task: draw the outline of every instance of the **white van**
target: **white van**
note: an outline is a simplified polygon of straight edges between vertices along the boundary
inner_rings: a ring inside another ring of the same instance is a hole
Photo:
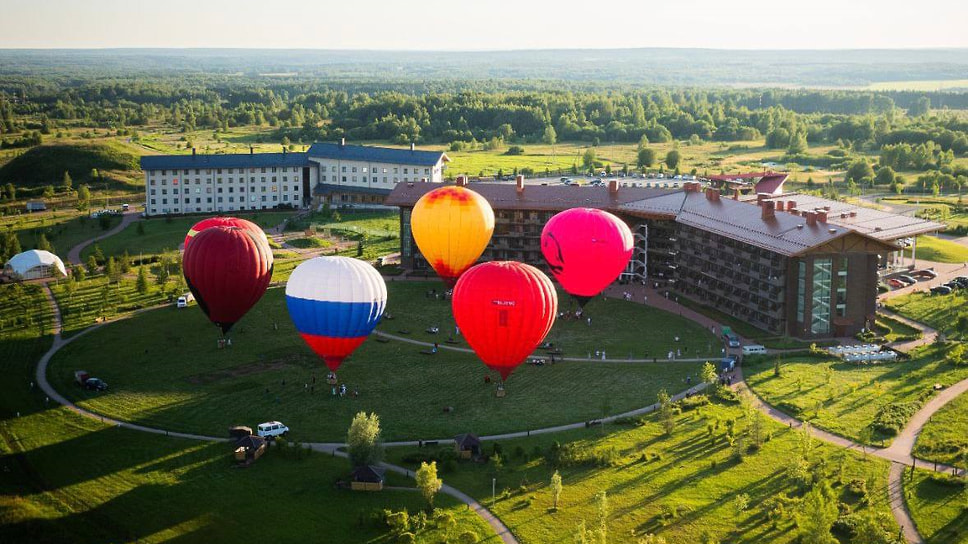
[[[283,424],[277,421],[272,421],[259,424],[257,431],[258,436],[265,438],[280,436],[284,436],[288,433],[289,428]]]
[[[176,308],[187,308],[190,303],[194,301],[194,296],[190,293],[185,294],[185,295],[178,297],[176,304]]]
[[[747,345],[742,347],[742,351],[743,355],[747,355],[764,354],[767,352],[766,348],[762,345]]]

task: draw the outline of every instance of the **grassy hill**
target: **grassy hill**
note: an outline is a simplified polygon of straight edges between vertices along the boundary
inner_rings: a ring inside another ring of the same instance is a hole
[[[140,170],[139,158],[120,145],[112,142],[101,142],[92,144],[82,143],[46,145],[34,147],[13,158],[0,168],[0,183],[12,183],[19,188],[26,188],[50,185],[58,186],[62,183],[65,170],[69,172],[76,186],[90,181],[91,170],[96,169],[103,174],[120,171],[129,172]]]

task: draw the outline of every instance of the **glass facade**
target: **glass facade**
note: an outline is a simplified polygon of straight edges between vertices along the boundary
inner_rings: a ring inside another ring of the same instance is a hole
[[[806,263],[801,260],[798,264],[797,298],[797,322],[801,324],[804,323],[805,302],[806,292]]]
[[[401,211],[402,230],[401,228],[401,245],[402,257],[411,257],[411,209],[407,208],[403,208]]]
[[[848,260],[845,256],[839,259],[837,275],[836,292],[836,317],[846,317],[847,295],[847,284]]]
[[[811,334],[820,335],[830,333],[831,313],[832,259],[828,258],[818,258],[813,260],[813,269],[812,278],[813,282],[812,295],[812,305]]]

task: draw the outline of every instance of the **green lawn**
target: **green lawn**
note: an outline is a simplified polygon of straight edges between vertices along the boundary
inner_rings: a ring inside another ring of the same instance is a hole
[[[944,332],[952,338],[963,338],[956,326],[961,316],[967,315],[968,291],[958,290],[948,295],[932,295],[928,293],[913,293],[887,299],[883,302],[887,308],[910,319],[926,324],[940,331]]]
[[[112,319],[139,309],[165,302],[168,296],[154,281],[153,277],[149,275],[149,292],[142,294],[137,292],[136,279],[130,277],[121,279],[118,283],[110,284],[106,276],[95,276],[78,283],[74,294],[68,295],[67,281],[61,281],[51,286],[60,309],[62,320],[62,336],[68,337],[94,324],[99,318]]]
[[[59,211],[17,216],[13,218],[4,218],[0,225],[4,230],[11,229],[18,234],[22,248],[26,250],[36,248],[41,234],[45,235],[53,248],[53,252],[65,260],[70,249],[81,242],[101,234],[106,230],[102,228],[97,220],[75,211]],[[120,218],[113,217],[109,228],[116,225],[120,222]]]
[[[604,350],[609,359],[632,359],[666,358],[669,351],[679,349],[683,358],[720,357],[721,342],[705,328],[677,315],[636,303],[613,299],[595,298],[586,305],[584,315],[592,318],[591,327],[585,320],[559,318],[546,339],[561,347],[566,357],[594,358],[594,352]],[[431,342],[445,338],[455,329],[449,302],[426,297],[430,290],[443,293],[445,286],[438,282],[389,282],[393,290],[387,309],[395,319],[382,321],[378,329],[393,334],[402,329],[411,331],[412,337]],[[577,306],[568,294],[558,290],[559,311],[574,310]],[[433,326],[439,327],[441,334],[434,335],[423,332]]]
[[[143,226],[144,234],[138,234],[138,222],[133,223],[117,234],[98,242],[105,256],[120,255],[126,250],[132,257],[162,253],[166,250],[175,250],[184,242],[184,238],[191,226],[205,218],[204,216],[191,216],[189,217],[163,218],[151,218],[140,222]],[[233,215],[255,222],[264,229],[275,227],[293,214],[293,212],[277,211],[263,211],[255,213],[241,213]],[[87,259],[94,250],[94,245],[90,245],[82,253],[82,259]]]
[[[920,434],[915,445],[915,455],[922,459],[941,462],[953,465],[964,466],[968,461],[964,456],[968,454],[968,394],[963,394],[950,402],[933,415]]]
[[[904,490],[907,504],[920,534],[924,537],[927,544],[963,544],[968,542],[968,500],[964,482],[957,483],[942,477],[934,476],[930,471],[916,470],[913,480],[908,469],[905,474]]]
[[[744,371],[748,383],[765,401],[793,416],[810,421],[817,426],[856,441],[861,441],[862,430],[873,423],[879,410],[889,403],[916,403],[921,396],[931,396],[934,383],[951,384],[968,377],[968,366],[957,367],[943,361],[943,351],[939,348],[931,347],[918,351],[912,360],[880,365],[859,365],[825,357],[793,356],[781,361],[781,377],[775,377],[773,368],[774,358],[752,358],[744,363]],[[892,435],[875,432],[871,443],[889,443]],[[908,419],[917,405],[902,406],[901,424]]]
[[[917,245],[916,254],[917,258],[929,261],[945,263],[963,263],[968,262],[968,247],[962,245],[952,241],[930,236],[921,236],[917,238]]]
[[[682,296],[677,298],[680,304],[712,319],[723,325],[728,326],[736,333],[744,338],[752,340],[772,349],[808,349],[811,343],[790,337],[776,335],[758,328],[740,319],[722,312],[714,308],[701,304],[686,297]],[[817,342],[819,346],[825,342]]]
[[[595,429],[500,442],[502,466],[461,461],[442,478],[486,504],[491,504],[492,478],[496,478],[497,501],[491,509],[509,526],[522,543],[533,544],[552,542],[570,543],[582,518],[591,529],[599,526],[594,496],[601,491],[607,492],[611,514],[608,519],[610,542],[633,542],[651,532],[665,538],[671,544],[693,544],[702,542],[704,532],[721,543],[796,543],[796,532],[791,519],[804,489],[787,474],[797,448],[796,432],[765,419],[764,430],[773,436],[758,452],[748,454],[742,462],[734,461],[725,434],[727,421],[734,420],[737,434],[745,431],[746,423],[739,406],[715,404],[677,416],[673,436],[665,436],[655,417],[644,418],[640,427],[611,425],[604,431]],[[864,460],[861,455],[814,442],[808,455],[809,462],[824,461],[823,473],[832,480],[863,482],[871,494],[871,507],[865,507],[857,496],[835,482],[834,494],[854,511],[862,513],[873,507],[893,535],[898,531],[888,511],[886,487],[887,463],[872,457]],[[554,468],[547,458],[555,441],[604,461],[560,467],[564,487],[558,511],[554,511],[548,483]],[[420,458],[440,455],[432,448],[389,449],[392,461],[413,467]],[[784,513],[773,522],[766,512],[784,496]],[[746,494],[749,506],[740,511],[736,505],[736,496]],[[706,424],[719,425],[710,436]],[[485,451],[491,454],[493,445],[485,442]]]
[[[288,240],[287,244],[296,248],[324,248],[332,246],[332,242],[314,237],[302,237]]]
[[[0,454],[0,464],[13,470],[0,486],[0,541],[9,542],[53,543],[58,542],[89,543],[129,541],[148,542],[240,542],[255,534],[274,542],[296,542],[314,535],[330,543],[394,542],[378,516],[383,508],[418,510],[425,504],[418,493],[405,491],[363,493],[336,489],[333,483],[348,476],[348,461],[317,453],[298,459],[272,448],[248,470],[234,469],[230,444],[197,442],[102,426],[59,407],[4,422]],[[484,537],[497,538],[478,516],[451,498],[442,496],[437,503],[455,515],[461,532],[471,530]],[[420,532],[418,542],[438,543],[443,532],[436,529]],[[412,486],[412,481],[391,474],[390,484]]]
[[[923,333],[919,330],[891,317],[884,315],[878,315],[875,322],[876,331],[878,335],[883,336],[887,342],[894,342],[900,340],[918,338],[923,337]]]
[[[401,342],[381,342],[372,337],[340,368],[340,378],[360,393],[359,398],[333,398],[324,382],[326,371],[294,331],[283,302],[283,289],[270,289],[263,299],[232,331],[233,347],[223,350],[216,349],[217,333],[197,307],[179,310],[172,307],[152,311],[104,327],[63,348],[53,360],[49,375],[56,388],[86,407],[108,415],[174,430],[192,431],[222,436],[228,426],[278,419],[292,427],[296,440],[343,440],[351,417],[360,410],[375,411],[383,417],[387,439],[448,437],[466,431],[488,434],[582,421],[651,404],[660,388],[675,392],[686,388],[685,378],[698,372],[699,363],[676,364],[569,362],[543,367],[521,366],[509,380],[507,398],[499,399],[494,396],[494,384],[484,384],[485,367],[471,354],[444,350],[438,355],[420,354],[425,348]],[[412,330],[411,338],[429,338],[398,302],[407,298],[404,290],[426,284],[390,283],[390,308],[396,317],[382,326],[392,332],[405,327]],[[71,383],[74,370],[85,369],[112,384],[110,392],[97,394],[81,390]],[[314,373],[318,377],[315,395],[304,390]],[[448,302],[434,301],[434,312],[447,312]],[[445,345],[442,333],[435,338]]]

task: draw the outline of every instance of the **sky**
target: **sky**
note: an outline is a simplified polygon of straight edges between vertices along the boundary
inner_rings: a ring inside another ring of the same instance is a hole
[[[665,0],[341,0],[257,0],[0,0],[0,48],[99,48],[122,47],[179,48],[260,48],[408,50],[483,50],[662,47],[737,49],[834,49],[968,47],[968,0]]]

